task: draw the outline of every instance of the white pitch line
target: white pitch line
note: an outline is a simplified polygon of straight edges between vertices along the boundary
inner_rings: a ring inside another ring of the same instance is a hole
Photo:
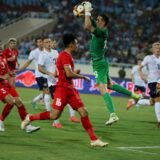
[[[137,152],[144,153],[145,154],[158,155],[158,153],[150,152],[148,152],[140,150],[138,149],[159,149],[160,147],[160,146],[144,146],[142,147],[116,147],[119,149],[123,150],[127,150]]]
[[[134,149],[148,149],[152,148],[150,149],[155,148],[160,148],[160,146],[144,146],[140,147],[117,147],[120,149],[127,149],[125,148]]]

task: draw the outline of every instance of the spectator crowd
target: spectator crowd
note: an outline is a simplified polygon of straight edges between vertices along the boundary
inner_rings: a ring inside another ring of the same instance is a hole
[[[98,0],[100,1],[89,0],[92,2],[94,10],[93,11],[93,16],[95,16],[99,13],[105,13],[109,16],[110,20],[109,30],[110,34],[108,46],[109,49],[107,54],[110,62],[121,63],[126,63],[135,64],[137,56],[143,56],[150,53],[150,44],[154,42],[160,40],[160,0],[147,0],[143,1],[139,0]],[[78,18],[73,16],[72,10],[74,5],[77,4],[77,0],[67,1],[69,0],[4,0],[0,0],[0,24],[5,23],[6,19],[8,21],[12,18],[16,18],[24,13],[32,11],[37,12],[46,13],[52,13],[56,14],[58,18],[58,22],[55,28],[49,33],[44,30],[40,36],[45,36],[47,35],[51,38],[56,40],[58,44],[58,51],[62,48],[61,38],[64,33],[69,32],[74,32],[78,36],[79,44],[79,50],[75,57],[77,59],[82,63],[84,63],[91,59],[88,52],[90,35],[84,30],[83,25],[83,18]],[[27,37],[19,42],[18,46],[21,55],[28,55],[30,51],[36,46],[34,42],[35,36],[31,37]]]

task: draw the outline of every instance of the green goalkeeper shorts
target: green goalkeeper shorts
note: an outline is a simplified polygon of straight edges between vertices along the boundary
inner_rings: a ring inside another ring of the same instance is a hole
[[[106,84],[110,81],[109,72],[109,65],[107,60],[103,59],[104,60],[94,61],[93,64],[93,70],[96,81],[97,84],[103,83],[101,84]]]

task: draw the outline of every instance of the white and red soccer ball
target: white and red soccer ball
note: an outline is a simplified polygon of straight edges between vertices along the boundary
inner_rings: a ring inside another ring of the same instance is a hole
[[[81,4],[77,5],[75,5],[73,9],[73,14],[78,17],[83,16],[85,11],[85,9],[83,5]]]

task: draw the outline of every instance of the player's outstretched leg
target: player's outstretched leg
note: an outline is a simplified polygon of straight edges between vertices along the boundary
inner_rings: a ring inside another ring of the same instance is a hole
[[[97,137],[94,132],[92,125],[89,118],[87,114],[87,112],[84,107],[82,107],[77,110],[79,113],[81,117],[81,121],[82,125],[88,134],[91,140],[90,145],[94,147],[104,147],[108,145],[109,144],[108,142],[104,142],[97,138]]]
[[[129,96],[137,101],[141,98],[141,95],[134,93],[131,92],[125,88],[117,84],[112,84],[114,85],[109,86],[109,88],[122,94]]]

